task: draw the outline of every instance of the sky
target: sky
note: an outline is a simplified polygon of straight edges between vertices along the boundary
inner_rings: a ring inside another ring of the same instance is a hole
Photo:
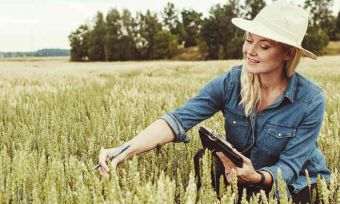
[[[55,48],[70,49],[68,35],[73,31],[77,29],[79,25],[92,22],[93,18],[97,11],[101,11],[105,15],[110,8],[116,8],[120,10],[127,7],[133,15],[138,11],[145,12],[148,8],[152,11],[158,12],[162,10],[168,2],[174,3],[177,9],[182,10],[183,8],[192,9],[203,13],[207,17],[210,8],[218,3],[224,4],[227,0],[0,0],[0,51],[33,51],[45,48]],[[340,0],[334,0],[333,12],[336,13],[340,10]],[[303,0],[294,0],[293,2],[299,3],[303,2]]]

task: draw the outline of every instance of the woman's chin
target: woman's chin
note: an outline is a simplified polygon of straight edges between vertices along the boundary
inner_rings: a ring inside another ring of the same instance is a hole
[[[245,68],[248,73],[255,74],[260,74],[261,72],[259,69],[252,65],[246,65]]]

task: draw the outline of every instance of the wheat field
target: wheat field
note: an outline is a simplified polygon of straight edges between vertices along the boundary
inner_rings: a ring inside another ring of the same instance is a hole
[[[238,198],[244,203],[277,203],[272,194],[267,198],[264,194],[259,194],[248,201],[237,197],[237,188],[235,183],[227,187],[221,187],[222,195],[221,200],[217,199],[210,185],[209,155],[204,156],[202,189],[197,193],[194,176],[193,155],[201,146],[197,132],[198,125],[188,132],[192,141],[188,144],[168,144],[151,151],[135,157],[112,171],[110,178],[102,181],[99,173],[93,170],[100,149],[120,145],[131,138],[161,115],[180,106],[197,93],[206,82],[242,62],[238,60],[194,62],[171,61],[74,63],[65,58],[44,58],[38,59],[0,60],[0,199],[0,203],[234,203]],[[327,101],[325,118],[319,138],[319,145],[326,158],[327,164],[332,173],[332,179],[328,189],[323,179],[318,182],[322,200],[326,203],[340,203],[339,175],[340,163],[340,123],[340,57],[336,56],[320,57],[317,61],[303,59],[297,71],[312,79],[324,89]],[[219,113],[202,123],[223,134],[223,116]],[[290,199],[282,198],[281,203],[290,203]],[[279,183],[280,189],[284,189],[284,183]]]

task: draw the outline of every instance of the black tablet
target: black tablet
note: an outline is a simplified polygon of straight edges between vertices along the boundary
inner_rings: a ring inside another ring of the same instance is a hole
[[[228,142],[226,140],[220,139],[218,135],[208,128],[204,127],[200,127],[199,129],[199,133],[201,141],[203,148],[207,148],[211,151],[214,156],[218,158],[218,157],[215,152],[222,152],[235,164],[239,167],[243,167],[243,160],[241,156],[237,153],[234,150],[233,146]]]

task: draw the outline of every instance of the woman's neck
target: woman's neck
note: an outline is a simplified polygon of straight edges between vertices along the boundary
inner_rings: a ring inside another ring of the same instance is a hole
[[[261,84],[261,91],[266,92],[280,92],[284,90],[288,83],[288,80],[284,73],[281,74],[275,73],[271,74],[262,74],[259,76]]]
[[[272,76],[266,75],[262,75],[260,76],[261,86],[261,102],[257,107],[257,112],[260,112],[267,107],[274,103],[274,102],[280,94],[281,96],[288,84],[288,79],[283,74],[281,75],[277,74]]]

